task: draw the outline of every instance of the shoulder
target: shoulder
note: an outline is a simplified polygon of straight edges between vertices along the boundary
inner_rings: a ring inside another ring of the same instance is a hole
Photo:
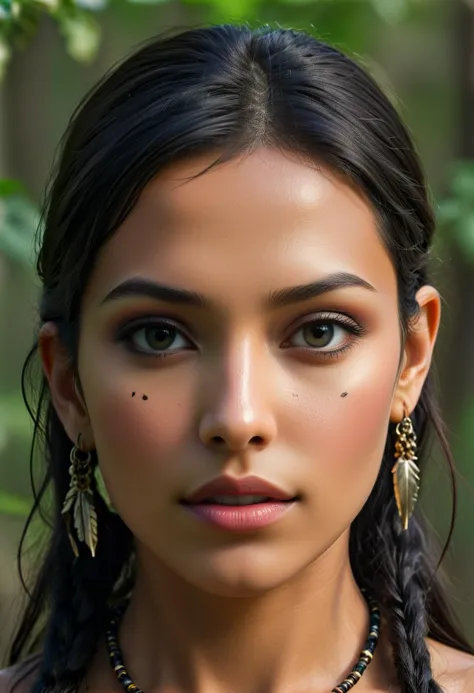
[[[440,643],[432,639],[428,639],[428,646],[430,651],[434,678],[447,693],[474,693],[474,656]]]
[[[0,670],[0,693],[30,693],[33,684],[35,680],[40,661],[39,655],[34,655],[19,664],[6,669]]]

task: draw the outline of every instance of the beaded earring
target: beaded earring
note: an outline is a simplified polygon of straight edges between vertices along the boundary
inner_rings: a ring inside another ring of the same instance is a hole
[[[97,516],[94,504],[93,493],[91,486],[92,469],[90,452],[84,453],[81,449],[81,434],[79,434],[77,444],[72,447],[70,454],[70,462],[69,473],[71,477],[70,486],[63,505],[61,513],[64,517],[70,542],[75,555],[79,557],[79,550],[72,531],[72,522],[76,532],[77,539],[87,545],[94,558],[98,539],[97,530]],[[85,455],[81,459],[80,454]]]
[[[416,441],[416,437],[410,417],[404,412],[404,418],[396,427],[397,439],[395,445],[395,457],[397,461],[392,469],[393,477],[394,491],[399,515],[401,519],[403,530],[407,531],[409,520],[414,510],[418,498],[420,477],[420,471],[418,467],[415,463],[417,446]]]

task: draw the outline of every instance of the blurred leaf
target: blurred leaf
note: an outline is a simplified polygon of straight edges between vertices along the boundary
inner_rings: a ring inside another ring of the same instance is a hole
[[[5,422],[0,419],[0,453],[4,450],[7,445],[9,436],[8,429],[6,422]]]
[[[455,222],[461,217],[463,208],[461,204],[458,200],[454,198],[450,198],[441,202],[438,206],[438,219],[441,224],[452,224]]]
[[[85,10],[96,11],[102,10],[109,4],[109,0],[75,0],[76,6],[80,8]]]
[[[455,439],[459,444],[463,446],[463,449],[459,451],[459,459],[472,460],[474,456],[474,433],[473,429],[474,413],[474,398],[472,398],[470,402],[468,402],[461,412]]]
[[[133,4],[165,4],[171,1],[169,0],[129,0],[127,1]]]
[[[446,230],[449,236],[466,255],[468,260],[474,262],[474,162],[469,160],[459,161],[454,165],[447,198],[441,201],[438,207],[438,221]]]
[[[80,62],[86,63],[90,62],[95,58],[99,48],[101,33],[100,26],[92,16],[81,13],[77,13],[60,19],[60,28],[65,37],[67,51],[71,57]]]
[[[460,247],[467,255],[469,260],[474,262],[474,212],[473,212],[459,220],[456,225],[456,233]]]
[[[5,197],[14,194],[25,193],[24,186],[18,181],[10,179],[0,179],[0,197]]]
[[[294,5],[298,5],[302,6],[307,5],[314,4],[315,0],[280,0],[284,3],[282,4]]]
[[[288,5],[302,6],[312,4],[314,4],[315,0],[280,0],[283,4]]]
[[[0,252],[4,253],[11,259],[28,267],[32,267],[34,244],[34,238],[39,221],[39,215],[37,210],[25,197],[18,195],[11,195],[0,199]]]
[[[16,392],[10,395],[2,395],[0,398],[0,429],[4,435],[23,437],[31,435],[33,425],[21,395]]]
[[[60,0],[36,0],[36,2],[44,7],[45,9],[51,11],[49,12],[54,12],[59,9],[60,5]]]
[[[474,162],[468,161],[462,161],[456,165],[451,184],[451,189],[455,196],[469,200],[474,205]]]
[[[9,47],[5,40],[0,37],[0,80],[2,79],[5,73],[8,62],[10,58],[11,52]]]
[[[17,516],[26,516],[30,511],[31,505],[27,500],[10,494],[0,490],[0,513]]]
[[[185,4],[191,4],[206,5],[211,8],[216,21],[227,20],[227,19],[236,20],[236,19],[247,20],[252,19],[255,15],[260,3],[256,0],[183,0]],[[285,5],[288,0],[284,0]]]
[[[400,21],[405,15],[408,9],[409,2],[406,0],[372,0],[373,6],[380,16],[386,21],[391,22]]]

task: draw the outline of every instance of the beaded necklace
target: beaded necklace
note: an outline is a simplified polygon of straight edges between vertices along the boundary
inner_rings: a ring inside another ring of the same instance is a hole
[[[378,640],[380,629],[380,612],[374,601],[367,597],[370,614],[370,621],[368,637],[357,662],[348,676],[331,691],[331,693],[347,693],[359,681],[373,657]],[[111,665],[118,680],[126,693],[144,693],[141,689],[133,682],[124,664],[122,654],[118,640],[118,627],[122,616],[128,604],[128,600],[119,606],[112,610],[106,635],[107,641],[107,647]]]

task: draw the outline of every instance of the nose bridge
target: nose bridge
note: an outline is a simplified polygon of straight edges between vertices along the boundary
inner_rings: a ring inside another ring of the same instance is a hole
[[[257,400],[259,387],[255,381],[258,373],[256,362],[258,358],[257,345],[252,343],[251,338],[246,337],[232,349],[228,358],[226,371],[223,406],[224,410],[229,409],[229,414],[233,414],[244,423],[250,424],[255,418],[259,407]]]
[[[271,405],[269,387],[271,381],[266,364],[264,344],[253,335],[247,334],[230,338],[219,363],[215,365],[216,371],[206,399],[206,405],[201,424],[201,437],[207,443],[225,444],[233,450],[241,449],[252,443],[267,444],[275,434],[275,424]]]

